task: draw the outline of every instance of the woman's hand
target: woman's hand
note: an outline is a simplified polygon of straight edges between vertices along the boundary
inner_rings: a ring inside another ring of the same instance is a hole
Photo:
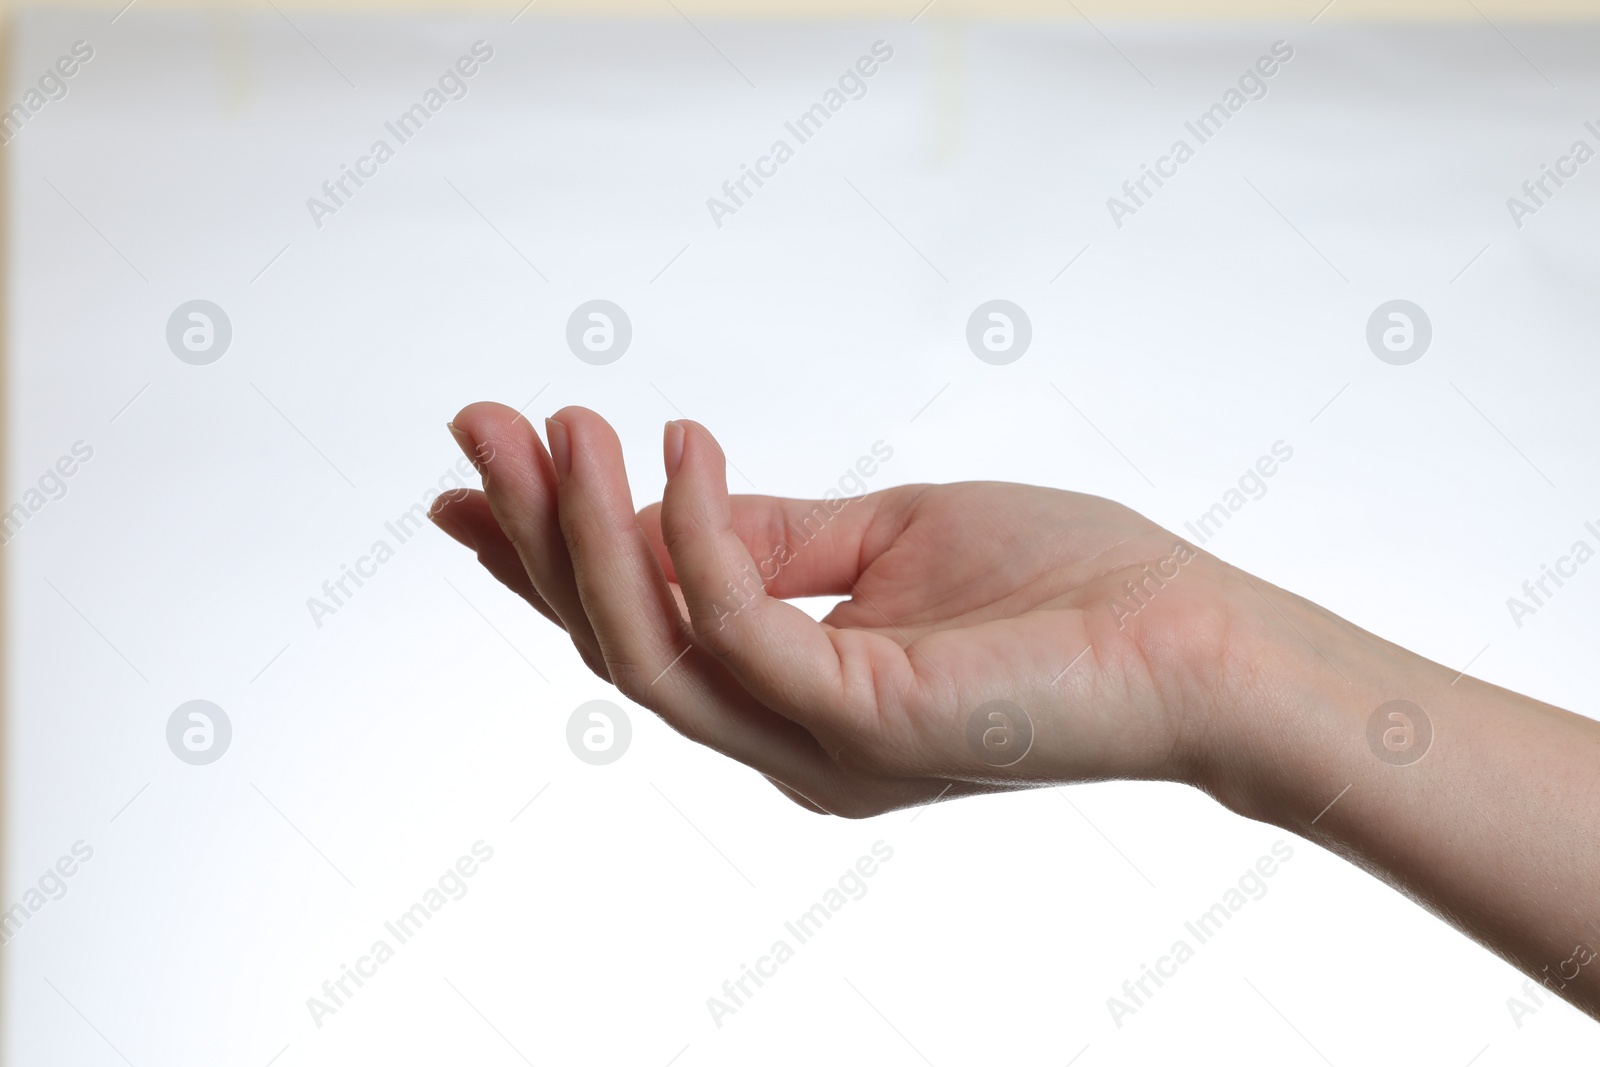
[[[476,550],[490,571],[567,630],[591,670],[689,736],[756,768],[805,806],[855,818],[951,795],[1038,783],[1117,777],[1193,780],[1213,716],[1237,703],[1226,692],[1237,572],[1119,504],[1065,491],[995,482],[903,486],[855,498],[809,501],[727,494],[724,455],[707,430],[688,420],[668,424],[663,445],[669,477],[662,502],[634,512],[616,434],[600,416],[583,408],[564,408],[548,426],[554,459],[524,418],[500,404],[476,404],[451,425],[484,475],[486,492],[440,501],[434,520]],[[848,595],[820,624],[785,599]]]
[[[846,500],[814,501],[727,495],[723,454],[706,429],[686,420],[668,424],[663,448],[669,477],[662,502],[634,512],[616,434],[595,412],[567,407],[547,424],[551,452],[514,410],[476,403],[460,413],[451,428],[483,474],[486,491],[441,497],[432,516],[501,580],[567,631],[590,669],[685,734],[758,770],[808,809],[858,818],[946,797],[1053,782],[1110,778],[1166,778],[1204,788],[1233,810],[1311,838],[1400,888],[1584,1010],[1600,1016],[1600,723],[1466,677],[1378,638],[1328,611],[1221,562],[1120,505],[1070,492],[995,482],[904,486]],[[819,624],[785,598],[849,595]]]

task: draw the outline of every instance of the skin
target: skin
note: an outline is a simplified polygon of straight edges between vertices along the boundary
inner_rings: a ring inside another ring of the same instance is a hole
[[[449,427],[483,477],[485,488],[439,498],[431,517],[500,580],[564,630],[594,673],[686,735],[759,771],[791,800],[812,811],[856,818],[970,794],[1112,778],[1171,780],[1201,788],[1235,813],[1284,828],[1326,847],[1409,895],[1587,1013],[1600,1017],[1600,723],[1448,670],[1196,548],[1111,500],[1046,488],[999,482],[908,485],[830,503],[727,493],[724,454],[707,429],[687,419],[666,424],[664,500],[635,512],[616,432],[594,411],[568,406],[545,424],[549,448],[513,408],[483,402],[465,408]],[[848,596],[819,623],[786,600],[806,596]],[[980,742],[969,740],[968,720],[990,701],[1007,701],[1000,719],[980,717]],[[1395,720],[1379,707],[1399,698],[1423,710]]]

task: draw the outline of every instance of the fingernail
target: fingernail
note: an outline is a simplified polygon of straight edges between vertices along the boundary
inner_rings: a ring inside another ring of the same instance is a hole
[[[665,423],[664,434],[664,462],[668,480],[675,476],[682,462],[686,428],[677,420],[670,420]]]
[[[437,508],[429,510],[429,518],[436,526],[456,541],[474,552],[478,550],[474,540],[466,530],[446,511]]]
[[[555,468],[558,485],[565,482],[570,470],[570,459],[569,436],[567,427],[556,419],[547,417],[545,421],[548,446]]]
[[[482,466],[478,458],[477,447],[471,436],[451,422],[446,422],[447,428],[458,445],[472,463],[475,469],[482,473]]]

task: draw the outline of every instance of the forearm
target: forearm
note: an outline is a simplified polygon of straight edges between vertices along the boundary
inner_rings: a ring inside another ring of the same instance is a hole
[[[501,405],[472,405],[451,426],[484,474],[487,495],[467,495],[435,510],[511,588],[565,627],[596,673],[688,735],[751,765],[808,810],[862,817],[956,795],[1036,784],[1127,777],[1192,781],[1235,810],[1315,840],[1407,892],[1587,1011],[1600,1016],[1600,808],[1600,724],[1454,674],[1202,552],[1130,510],[1097,497],[995,482],[908,485],[853,499],[850,507],[726,493],[726,460],[707,429],[680,419],[663,431],[667,486],[661,507],[633,513],[617,434],[593,412],[569,406],[549,424],[550,454],[520,412]],[[750,601],[717,611],[738,579],[805,527],[805,561],[758,581]],[[784,599],[851,591],[821,625]],[[1407,721],[1371,721],[1396,699],[1416,704]],[[796,517],[830,516],[814,529]]]
[[[1220,710],[1202,785],[1238,812],[1295,832],[1349,859],[1407,893],[1591,1015],[1600,1016],[1600,766],[1600,723],[1464,676],[1374,636],[1308,602],[1262,582],[1249,580],[1262,613],[1248,637],[1249,661],[1235,664],[1237,706]]]

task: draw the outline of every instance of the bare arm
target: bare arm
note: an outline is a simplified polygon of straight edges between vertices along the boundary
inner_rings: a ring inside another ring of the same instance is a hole
[[[1450,670],[1372,635],[1299,597],[1256,581],[1239,595],[1261,607],[1250,641],[1258,671],[1241,695],[1198,783],[1238,813],[1291,830],[1352,861],[1423,904],[1592,1016],[1600,1012],[1600,723]]]
[[[1059,490],[997,482],[904,486],[855,498],[808,500],[728,495],[722,451],[705,427],[682,419],[664,430],[665,498],[635,513],[616,434],[594,411],[567,407],[547,424],[548,449],[525,419],[503,405],[473,404],[451,426],[483,474],[486,492],[441,497],[432,517],[510,588],[568,633],[588,667],[687,736],[755,768],[788,797],[811,811],[861,818],[935,799],[1087,779],[1139,778],[1181,781],[1206,790],[1238,814],[1276,824],[1324,845],[1417,899],[1583,1010],[1600,1017],[1600,723],[1451,672],[1227,564],[1117,503]],[[846,596],[819,624],[785,598]]]

